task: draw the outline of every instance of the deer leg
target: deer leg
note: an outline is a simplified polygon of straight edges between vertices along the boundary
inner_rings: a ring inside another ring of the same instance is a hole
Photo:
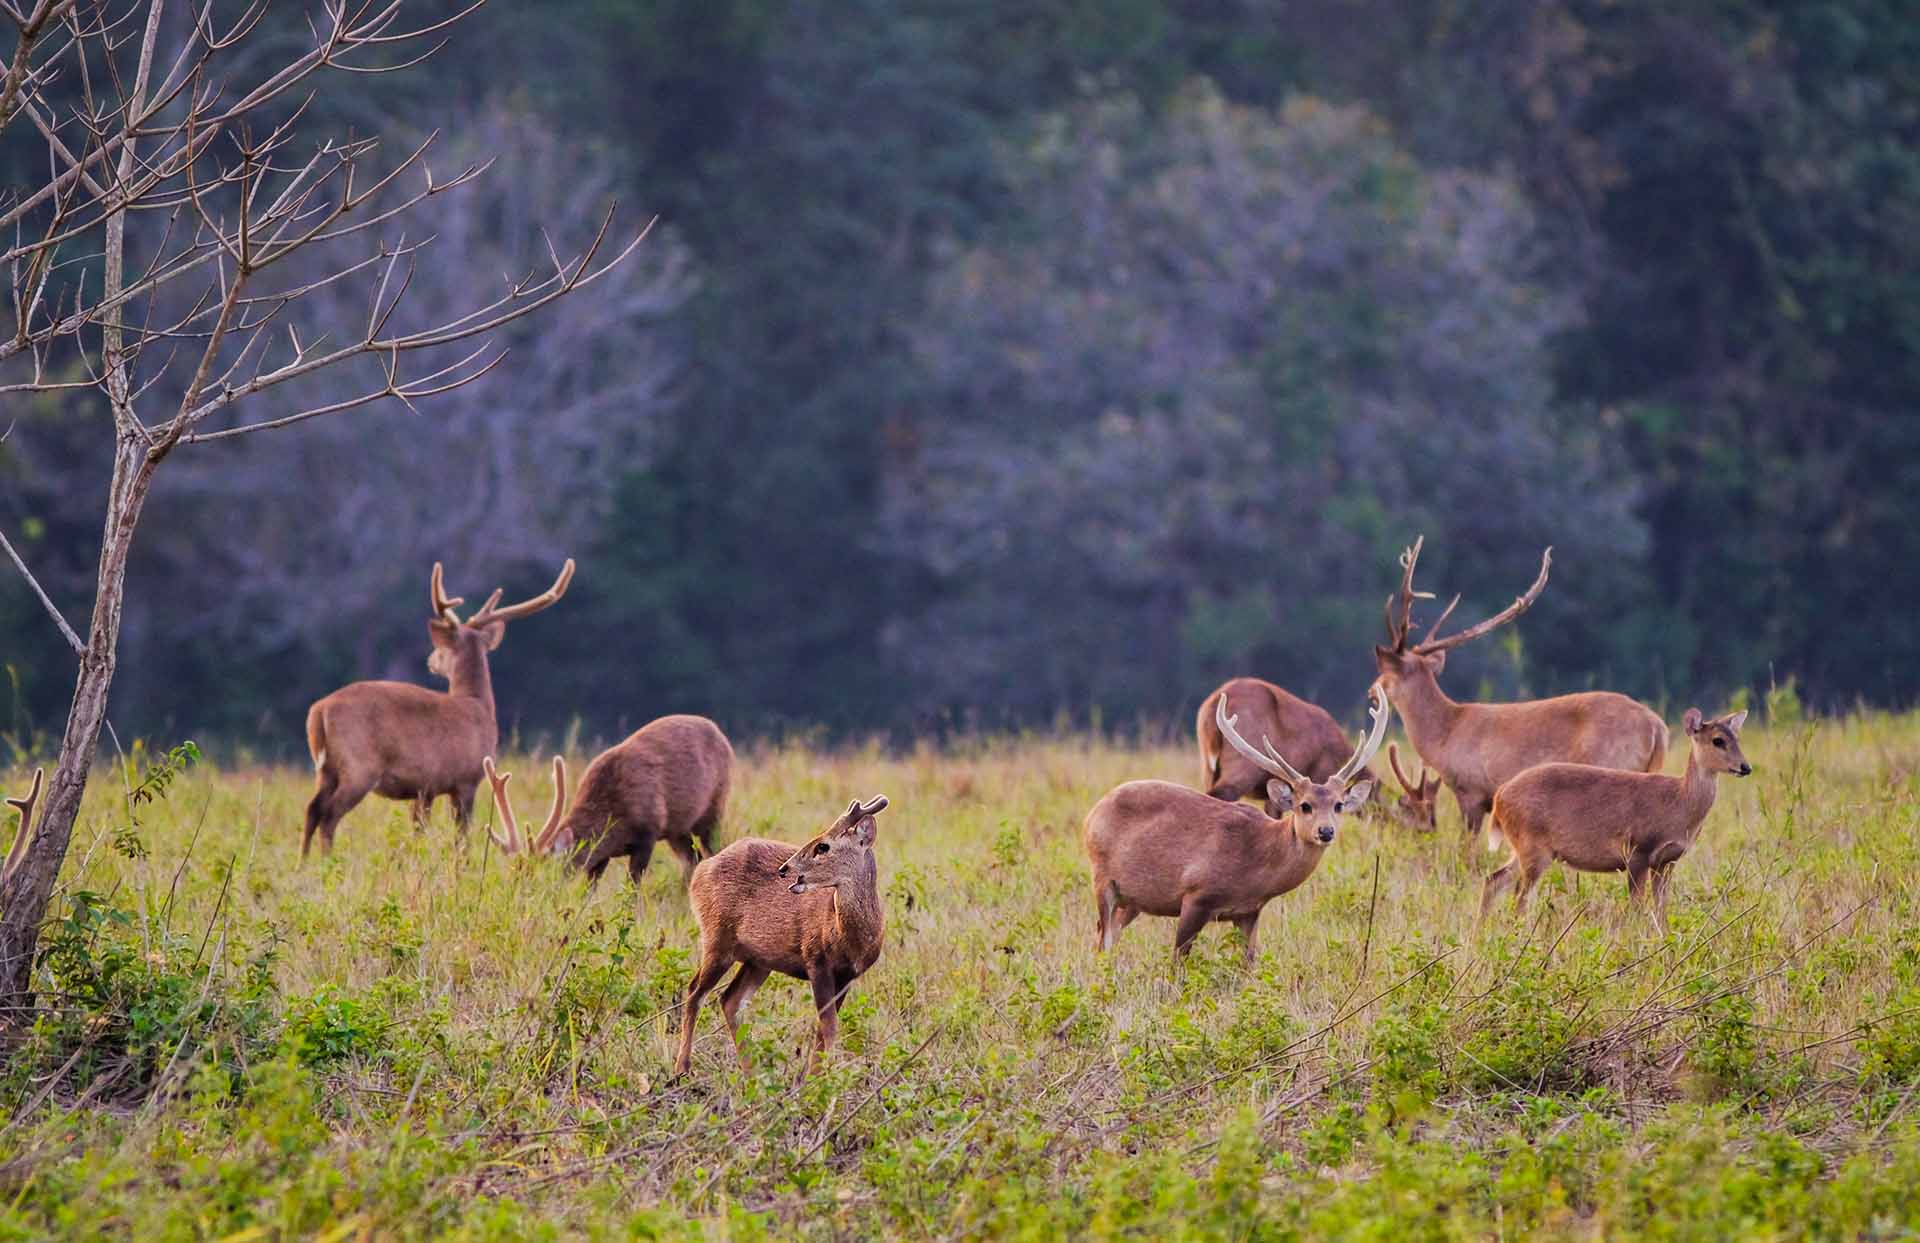
[[[320,836],[322,854],[331,854],[337,825],[370,791],[371,783],[356,783],[349,786],[338,786],[329,798],[316,826]]]
[[[308,855],[315,832],[326,817],[326,811],[337,788],[338,782],[337,775],[330,769],[323,768],[319,773],[315,792],[307,805],[301,845],[301,856],[304,860]]]
[[[1510,856],[1506,863],[1487,876],[1483,886],[1482,900],[1480,906],[1480,920],[1484,923],[1497,897],[1516,880],[1516,870],[1519,865],[1517,853]]]
[[[655,841],[650,835],[638,840],[627,856],[627,865],[631,884],[637,889],[640,885],[654,849]]]
[[[455,788],[451,793],[454,816],[459,836],[464,843],[471,825],[476,798],[477,782],[472,784],[464,784]]]
[[[1093,949],[1098,953],[1110,950],[1118,930],[1112,926],[1113,914],[1118,905],[1118,895],[1116,887],[1111,884],[1096,881],[1094,891],[1096,906],[1096,929]]]
[[[1244,939],[1245,967],[1250,970],[1254,967],[1257,961],[1257,936],[1260,913],[1256,911],[1253,915],[1237,917],[1232,921]]]
[[[837,1035],[837,1018],[839,990],[834,972],[824,967],[811,970],[809,975],[817,1018],[817,1026],[813,1050],[796,1082],[802,1082],[818,1067]]]
[[[750,1071],[746,1053],[740,1041],[738,1015],[740,1009],[768,977],[769,969],[744,962],[722,993],[720,1004],[742,1071]]]
[[[423,833],[430,819],[433,796],[421,790],[410,803],[410,816],[415,833]]]
[[[1210,920],[1212,913],[1192,896],[1183,900],[1176,930],[1174,947],[1177,958],[1183,958],[1188,954],[1193,940]]]
[[[702,962],[689,985],[687,997],[683,1005],[683,1019],[680,1043],[674,1070],[675,1075],[685,1074],[689,1067],[697,1014],[702,1000],[718,983],[732,963],[730,959],[718,953],[703,953]]]
[[[676,838],[669,840],[669,847],[681,862],[683,887],[690,885],[692,874],[699,861],[693,847],[693,838]]]
[[[1531,857],[1520,856],[1519,861],[1519,876],[1514,901],[1514,908],[1517,915],[1524,912],[1531,893],[1543,877],[1546,870],[1551,864],[1551,857]]]

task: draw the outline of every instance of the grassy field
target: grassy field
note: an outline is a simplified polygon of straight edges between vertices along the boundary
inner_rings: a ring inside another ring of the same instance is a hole
[[[0,1238],[1333,1238],[1896,1238],[1920,1227],[1920,940],[1914,883],[1920,871],[1920,715],[1749,726],[1753,779],[1726,782],[1698,847],[1675,871],[1669,936],[1627,907],[1622,877],[1550,875],[1526,920],[1473,921],[1486,852],[1462,849],[1450,805],[1437,835],[1419,836],[1378,815],[1349,822],[1313,879],[1266,910],[1258,968],[1245,972],[1232,930],[1208,929],[1184,972],[1171,964],[1172,921],[1142,918],[1107,959],[1091,953],[1093,907],[1077,827],[1101,792],[1130,777],[1196,778],[1190,743],[1130,747],[1076,738],[984,741],[943,750],[743,748],[724,840],[750,833],[800,841],[857,795],[889,794],[879,841],[888,948],[843,1009],[843,1042],[819,1077],[792,1087],[811,1022],[805,985],[776,978],[746,1011],[756,1072],[738,1072],[716,1011],[704,1012],[691,1075],[667,1074],[696,937],[675,863],[663,850],[637,893],[612,872],[593,893],[551,865],[506,862],[474,840],[463,855],[444,816],[417,836],[400,805],[369,801],[346,820],[333,858],[298,864],[298,824],[312,778],[302,770],[193,764],[172,778],[158,755],[102,765],[68,863],[40,977],[50,1009],[0,1082]],[[551,780],[542,761],[512,758],[522,815],[544,809]]]

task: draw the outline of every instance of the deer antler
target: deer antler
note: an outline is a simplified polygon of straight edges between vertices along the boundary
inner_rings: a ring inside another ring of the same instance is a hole
[[[1369,763],[1380,747],[1385,735],[1391,712],[1388,702],[1380,683],[1376,681],[1369,689],[1372,724],[1371,732],[1363,736],[1358,747],[1345,763],[1328,780],[1328,784],[1345,783]]]
[[[1404,550],[1400,558],[1403,574],[1402,583],[1397,596],[1389,596],[1386,603],[1386,623],[1389,643],[1395,652],[1404,651],[1411,626],[1411,610],[1416,599],[1432,599],[1431,593],[1417,592],[1413,586],[1415,567],[1424,543],[1424,535],[1419,535],[1411,547]]]
[[[44,774],[44,768],[36,767],[31,790],[24,799],[7,798],[5,803],[19,810],[21,816],[17,835],[3,865],[0,865],[0,885],[12,877],[24,855],[25,849],[31,839],[33,824],[33,811],[42,791]]]
[[[1273,775],[1294,784],[1311,784],[1309,779],[1288,763],[1276,750],[1268,737],[1263,736],[1265,752],[1257,751],[1238,734],[1234,727],[1238,716],[1228,716],[1226,709],[1226,698],[1223,694],[1216,703],[1216,721],[1227,741],[1245,757]]]
[[[460,620],[453,610],[464,602],[464,597],[447,597],[444,592],[443,583],[443,565],[436,561],[433,567],[430,582],[430,608],[435,618],[443,618],[453,624],[459,624]]]
[[[1451,649],[1481,636],[1521,615],[1537,600],[1547,582],[1551,563],[1552,549],[1550,545],[1543,551],[1540,569],[1532,585],[1508,607],[1497,614],[1459,632],[1439,639],[1433,638],[1433,631],[1438,629],[1438,621],[1428,632],[1428,636],[1413,649],[1417,654],[1427,654]],[[1453,605],[1449,605],[1441,620],[1451,613]]]
[[[495,803],[505,827],[505,836],[494,833],[492,826],[488,825],[488,833],[505,855],[541,855],[547,853],[559,831],[565,813],[566,779],[564,759],[556,754],[553,761],[555,788],[552,806],[546,823],[540,832],[529,839],[521,836],[506,789],[512,774],[498,774],[491,756],[483,758],[483,769],[494,793]]]
[[[512,774],[499,774],[496,769],[492,756],[483,757],[483,772],[493,791],[495,807],[504,826],[504,836],[495,832],[492,823],[487,824],[487,832],[504,854],[513,855],[520,853],[521,846],[517,830],[517,825],[508,794],[507,786]]]
[[[533,841],[530,851],[537,855],[544,854],[554,847],[563,825],[566,809],[565,805],[567,784],[565,763],[562,755],[556,754],[553,758],[554,792],[552,805],[546,824]],[[569,573],[573,562],[568,561]]]
[[[516,620],[546,609],[563,597],[574,573],[575,565],[573,559],[568,558],[552,587],[539,595],[517,604],[501,608],[497,606],[503,590],[496,589],[477,612],[468,619],[466,624],[473,627]]]
[[[1388,750],[1391,769],[1400,782],[1407,794],[1417,799],[1423,798],[1427,780],[1427,771],[1423,762],[1418,783],[1408,779],[1398,763],[1397,744],[1389,744]]]

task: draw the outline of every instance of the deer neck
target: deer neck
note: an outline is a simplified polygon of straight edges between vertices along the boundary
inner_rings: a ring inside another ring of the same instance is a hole
[[[1424,672],[1399,678],[1391,698],[1414,749],[1422,758],[1434,763],[1448,736],[1453,731],[1462,707],[1446,695],[1431,672]]]
[[[449,680],[449,695],[477,699],[484,705],[490,718],[495,715],[495,704],[491,685],[489,665],[485,647],[480,644],[463,644],[454,656],[452,676]]]
[[[1717,790],[1716,774],[1700,765],[1697,755],[1689,748],[1688,764],[1681,779],[1681,802],[1688,812],[1689,822],[1685,835],[1689,843],[1697,835],[1715,801]]]
[[[883,935],[883,914],[877,892],[877,868],[869,859],[866,875],[860,883],[834,886],[832,890],[832,917],[838,941],[849,950],[851,957],[861,957],[863,952],[877,947]]]
[[[1270,820],[1268,826],[1271,838],[1266,854],[1267,883],[1261,887],[1277,893],[1287,892],[1305,881],[1317,868],[1325,852],[1325,846],[1311,845],[1301,840],[1290,813],[1277,820]]]

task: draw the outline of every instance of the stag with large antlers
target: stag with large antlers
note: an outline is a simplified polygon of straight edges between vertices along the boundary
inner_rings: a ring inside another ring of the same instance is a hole
[[[1378,685],[1370,689],[1372,728],[1339,767],[1319,782],[1293,766],[1265,737],[1259,750],[1241,737],[1223,699],[1215,704],[1216,722],[1228,745],[1267,774],[1267,813],[1241,802],[1228,803],[1178,784],[1158,780],[1129,781],[1106,794],[1087,815],[1081,836],[1090,862],[1096,910],[1096,951],[1110,949],[1121,930],[1141,913],[1178,918],[1173,948],[1182,957],[1208,922],[1231,922],[1243,933],[1247,964],[1255,962],[1258,919],[1267,902],[1304,884],[1317,867],[1343,815],[1364,804],[1374,783],[1360,775],[1381,745],[1391,711]]]
[[[508,623],[545,610],[562,598],[573,576],[574,562],[569,558],[550,589],[521,603],[500,607],[501,590],[496,589],[474,614],[462,621],[455,611],[465,598],[445,596],[442,565],[435,563],[430,582],[429,671],[449,681],[447,692],[391,681],[355,682],[315,702],[307,717],[307,739],[317,774],[317,788],[307,808],[301,855],[305,858],[317,832],[324,851],[331,851],[337,822],[370,793],[411,802],[416,826],[423,826],[437,797],[449,794],[462,835],[470,822],[475,794],[483,775],[483,761],[497,749],[498,729],[487,654],[501,644]]]
[[[1572,762],[1619,770],[1657,772],[1663,766],[1668,742],[1668,729],[1657,713],[1627,696],[1609,692],[1583,692],[1540,700],[1499,704],[1456,703],[1437,684],[1448,652],[1519,617],[1538,599],[1548,580],[1552,549],[1543,551],[1539,573],[1530,587],[1503,611],[1451,635],[1437,633],[1460,602],[1457,594],[1417,642],[1411,642],[1415,600],[1433,598],[1414,589],[1414,570],[1423,545],[1423,537],[1401,554],[1402,582],[1398,595],[1387,601],[1388,644],[1374,648],[1380,681],[1401,718],[1411,745],[1454,794],[1469,838],[1481,829],[1500,785],[1527,768],[1547,762]],[[1488,849],[1498,848],[1497,834],[1489,828]]]
[[[1222,703],[1227,714],[1242,722],[1245,731],[1272,739],[1279,751],[1297,758],[1301,771],[1322,780],[1339,768],[1350,752],[1347,737],[1332,716],[1319,706],[1294,695],[1274,683],[1247,676],[1226,681],[1203,701],[1196,719],[1196,735],[1203,767],[1202,786],[1210,796],[1231,802],[1264,793],[1267,771],[1227,746],[1216,721]]]

